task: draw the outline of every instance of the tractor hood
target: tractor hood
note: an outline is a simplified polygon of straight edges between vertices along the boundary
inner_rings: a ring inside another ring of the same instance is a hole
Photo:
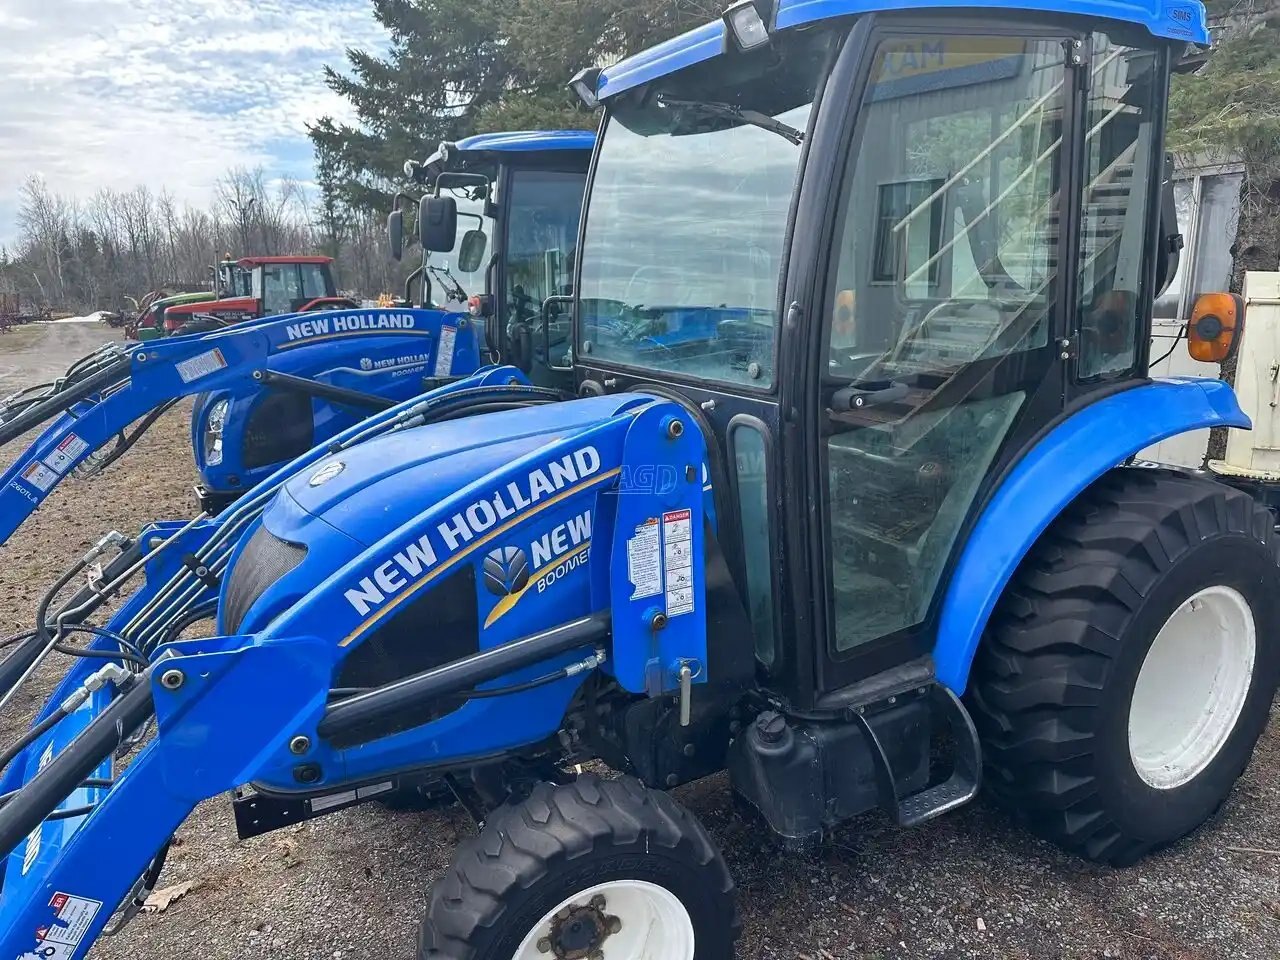
[[[327,458],[288,483],[281,494],[290,500],[289,509],[269,512],[267,523],[273,534],[286,540],[306,540],[281,527],[290,519],[316,518],[362,545],[372,545],[435,502],[536,449],[608,421],[621,411],[653,399],[634,395],[590,398],[489,414],[419,427],[383,436]]]
[[[443,501],[472,484],[489,478],[505,503],[494,510],[520,507],[519,495],[506,492],[521,478],[507,468],[523,457],[560,441],[572,443],[575,437],[617,420],[620,413],[653,403],[653,398],[634,394],[588,398],[479,415],[386,434],[320,460],[288,481],[266,508],[259,529],[244,539],[225,579],[220,606],[220,630],[233,633],[257,631],[348,562],[431,511]],[[595,453],[605,461],[616,459],[617,451]],[[593,473],[612,465],[595,460]]]
[[[223,311],[254,311],[257,307],[257,301],[251,297],[234,297],[215,300],[178,304],[166,308],[164,312],[166,316],[180,316],[187,317],[192,315]]]

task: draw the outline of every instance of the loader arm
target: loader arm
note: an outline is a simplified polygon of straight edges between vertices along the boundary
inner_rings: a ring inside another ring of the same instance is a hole
[[[16,956],[80,958],[198,801],[246,783],[295,784],[304,763],[319,769],[325,786],[358,781],[389,766],[465,763],[499,749],[531,745],[555,732],[583,679],[602,668],[634,696],[665,697],[705,681],[705,623],[689,614],[703,605],[702,573],[694,572],[679,610],[659,597],[637,597],[634,582],[611,574],[618,546],[643,561],[649,525],[661,524],[667,536],[683,523],[687,561],[700,572],[703,488],[696,466],[707,455],[699,434],[671,426],[683,413],[677,405],[637,394],[490,414],[504,449],[482,461],[483,439],[458,451],[458,436],[476,431],[473,423],[440,422],[393,436],[414,408],[431,417],[423,401],[378,415],[381,441],[368,440],[369,425],[354,428],[327,449],[289,467],[265,510],[276,511],[275,525],[321,507],[327,495],[309,482],[339,457],[350,458],[352,475],[380,467],[386,442],[439,447],[438,486],[397,507],[383,536],[366,546],[350,540],[351,557],[319,584],[301,567],[292,578],[309,588],[281,615],[245,619],[248,629],[206,639],[162,643],[145,669],[120,683],[115,696],[89,720],[66,724],[75,736],[54,751],[32,743],[21,776],[10,773],[3,784],[12,791],[0,809],[0,849],[10,851],[0,906],[0,945]],[[561,558],[547,563],[555,578],[530,589],[528,598],[487,596],[489,626],[475,639],[476,651],[334,702],[336,675],[390,612],[466,565],[482,567],[496,537],[530,538]],[[510,368],[494,368],[440,392],[433,400],[446,408],[466,395],[527,390]],[[155,718],[157,734],[107,786],[101,785],[120,741]],[[628,481],[634,467],[662,464],[686,479],[653,500]],[[370,598],[369,571],[417,563],[416,580],[393,596]],[[244,522],[249,502],[214,520],[177,532],[208,546],[212,527]],[[460,525],[482,505],[514,510],[499,527],[468,532]],[[406,723],[405,718],[460,697],[468,706]],[[591,537],[591,523],[572,520],[597,515],[595,539],[555,545],[566,529]],[[155,599],[136,595],[116,617],[132,619]],[[475,473],[468,484],[449,479],[450,464]],[[256,566],[241,548],[233,560],[226,589],[234,582],[236,562]],[[582,564],[570,564],[577,543],[592,550]],[[313,553],[332,552],[337,541],[316,539]],[[315,491],[307,504],[298,503],[302,490]],[[174,558],[153,560],[161,573]],[[66,686],[86,679],[87,665]],[[392,483],[416,484],[408,473]],[[87,779],[95,792],[81,800]]]
[[[231,395],[250,396],[274,379],[285,389],[311,391],[314,396],[366,413],[420,392],[423,374],[445,377],[468,373],[478,366],[476,338],[459,334],[467,319],[436,311],[416,309],[369,309],[274,317],[225,330],[99,352],[91,363],[41,397],[19,397],[20,409],[0,408],[0,446],[43,424],[44,430],[0,476],[0,542],[4,542],[72,470],[140,420],[144,427],[169,405],[182,398],[221,391]]]

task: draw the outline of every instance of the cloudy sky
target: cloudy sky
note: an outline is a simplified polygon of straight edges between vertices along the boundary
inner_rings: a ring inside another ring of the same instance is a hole
[[[0,0],[0,244],[13,241],[18,187],[28,175],[40,174],[59,192],[86,197],[103,185],[125,190],[142,183],[198,205],[209,202],[214,181],[231,165],[262,166],[270,177],[288,175],[307,181],[313,174],[305,123],[325,114],[346,116],[345,105],[323,86],[321,65],[344,66],[346,47],[381,48],[386,35],[372,17],[369,0]]]

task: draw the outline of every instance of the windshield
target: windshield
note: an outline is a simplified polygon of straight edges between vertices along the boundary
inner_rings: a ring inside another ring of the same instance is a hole
[[[749,57],[722,57],[683,72],[637,102],[621,102],[611,110],[602,135],[582,246],[580,352],[586,362],[603,361],[715,380],[765,386],[772,382],[774,341],[786,225],[802,147],[794,141],[805,128],[831,39],[827,33],[805,33],[777,38],[775,48]]]

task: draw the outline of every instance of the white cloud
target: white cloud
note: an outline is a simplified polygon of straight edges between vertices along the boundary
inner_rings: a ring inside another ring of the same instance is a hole
[[[141,183],[199,205],[210,202],[214,182],[230,165],[263,166],[271,176],[313,177],[305,124],[325,114],[349,117],[348,105],[323,86],[322,65],[342,66],[346,48],[382,48],[387,35],[373,19],[368,0],[72,0],[4,0],[0,20],[0,186],[0,246],[14,237],[13,211],[19,186],[28,175],[40,174],[60,193],[85,198],[103,186],[126,190]]]

